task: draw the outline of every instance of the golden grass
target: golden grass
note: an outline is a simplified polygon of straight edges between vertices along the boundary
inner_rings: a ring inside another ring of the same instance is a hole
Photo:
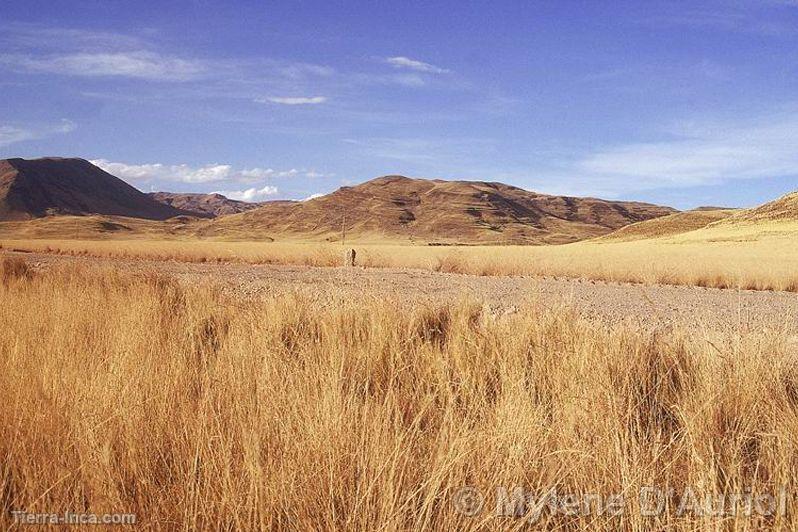
[[[193,236],[194,229],[206,226],[208,221],[183,217],[162,221],[116,216],[97,215],[85,216],[51,216],[22,221],[0,222],[0,237],[27,238],[110,240],[118,238],[163,240],[178,239]]]
[[[673,502],[659,517],[643,517],[635,497],[642,486],[694,490],[696,495],[795,492],[798,467],[798,352],[786,334],[724,332],[707,339],[686,331],[648,332],[621,328],[603,329],[580,320],[567,310],[528,309],[497,318],[473,303],[408,311],[388,301],[345,302],[321,309],[298,297],[241,305],[203,286],[184,287],[158,274],[126,276],[110,271],[57,269],[33,275],[17,263],[2,264],[0,319],[0,528],[9,527],[9,510],[136,513],[138,525],[155,529],[434,530],[520,529],[526,519],[495,516],[495,488],[521,486],[538,493],[625,494],[624,515],[567,515],[545,510],[536,525],[550,528],[595,530],[796,528],[795,512],[761,517],[678,514]],[[488,506],[472,518],[459,512],[452,499],[464,485],[483,492]]]
[[[618,282],[683,285],[719,288],[798,291],[798,223],[745,224],[727,225],[721,222],[702,229],[664,237],[627,242],[591,241],[559,246],[434,246],[354,243],[349,245],[358,251],[358,265],[371,267],[415,268],[446,272],[479,275],[522,275],[578,278]],[[15,249],[110,257],[197,262],[233,261],[260,264],[296,264],[314,266],[334,266],[342,264],[345,247],[338,244],[306,242],[227,242],[196,240],[169,241],[147,240],[83,240],[1,239],[0,247]]]

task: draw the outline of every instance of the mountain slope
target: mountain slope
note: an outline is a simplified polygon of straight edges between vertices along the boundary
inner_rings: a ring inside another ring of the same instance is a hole
[[[603,242],[618,241],[632,241],[668,237],[703,228],[711,224],[728,218],[739,211],[735,209],[711,208],[703,207],[695,210],[674,213],[669,215],[627,225],[596,240]]]
[[[0,220],[24,220],[54,214],[70,214],[74,215],[101,214],[160,220],[187,213],[160,203],[121,180],[82,159],[72,158],[42,158],[33,160],[17,159],[0,160]]]
[[[148,195],[155,200],[166,205],[203,217],[214,217],[244,212],[260,207],[263,203],[252,203],[230,199],[220,194],[153,192]]]
[[[756,242],[773,246],[793,247],[795,240],[798,235],[798,192],[793,192],[754,208],[737,210],[734,214],[709,224],[705,227],[691,232],[678,235],[677,240],[685,242],[706,242],[715,243],[719,242],[734,243],[751,243]]]
[[[766,203],[760,206],[742,211],[734,217],[728,219],[726,223],[732,224],[740,222],[791,222],[798,221],[798,191],[785,195],[775,200]]]
[[[330,194],[309,201],[272,203],[248,212],[219,218],[206,227],[207,234],[248,233],[253,237],[283,235],[339,240],[345,230],[346,238],[369,239],[403,239],[447,243],[490,243],[523,244],[566,243],[606,234],[627,224],[673,213],[674,209],[642,203],[544,195],[499,183],[413,179],[401,176],[386,176],[352,187],[344,187]]]

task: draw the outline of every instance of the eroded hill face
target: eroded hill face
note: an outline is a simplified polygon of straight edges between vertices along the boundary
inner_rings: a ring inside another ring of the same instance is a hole
[[[220,194],[177,193],[161,192],[155,192],[148,194],[154,199],[159,202],[201,217],[215,217],[244,212],[260,207],[263,203],[251,203],[230,199]]]
[[[367,239],[389,239],[449,243],[493,243],[518,244],[567,243],[602,235],[629,224],[673,213],[673,209],[644,203],[607,201],[598,199],[543,195],[499,183],[412,179],[400,176],[386,176],[352,187],[344,187],[331,194],[304,202],[273,203],[245,213],[219,218],[207,226],[207,233],[217,235],[251,233],[271,236],[299,235],[336,241],[343,237]]]
[[[25,220],[53,214],[67,214],[76,215],[99,214],[161,220],[186,213],[158,202],[116,177],[82,159],[72,158],[43,158],[34,160],[16,159],[0,160],[0,220]]]

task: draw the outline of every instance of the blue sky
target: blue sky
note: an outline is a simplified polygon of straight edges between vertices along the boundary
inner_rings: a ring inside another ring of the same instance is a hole
[[[0,8],[0,157],[79,156],[92,160],[143,190],[222,192],[243,199],[303,198],[391,172],[418,177],[501,181],[541,192],[644,200],[686,208],[707,204],[745,206],[757,204],[798,188],[798,0],[637,1],[421,2],[310,2],[218,1],[4,0]]]

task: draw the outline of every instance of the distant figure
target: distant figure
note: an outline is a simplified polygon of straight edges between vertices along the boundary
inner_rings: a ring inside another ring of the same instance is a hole
[[[356,264],[356,251],[353,249],[348,249],[345,254],[345,266],[350,267],[354,267]]]

